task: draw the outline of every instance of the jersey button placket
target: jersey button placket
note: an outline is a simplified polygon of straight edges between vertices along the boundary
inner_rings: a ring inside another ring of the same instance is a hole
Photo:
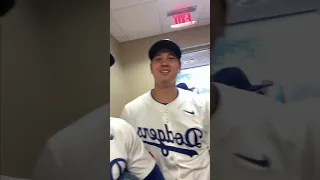
[[[169,115],[168,117],[169,111],[166,109],[164,112],[164,116],[166,124],[167,123],[169,123]]]
[[[171,128],[169,123],[170,121],[170,115],[168,110],[166,109],[165,108],[164,114],[164,118],[166,123],[169,128]],[[174,152],[170,152],[171,155],[169,156],[169,160],[172,165],[176,165],[175,159],[174,155],[175,157],[174,153],[175,154]]]

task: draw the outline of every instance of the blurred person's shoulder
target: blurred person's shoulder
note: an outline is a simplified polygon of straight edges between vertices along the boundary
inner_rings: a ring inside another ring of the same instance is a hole
[[[201,98],[199,99],[205,103],[209,103],[209,106],[211,102],[210,101],[210,92],[207,93],[197,94],[198,96],[198,98]]]
[[[295,117],[295,119],[301,119],[299,120],[307,124],[308,128],[315,129],[316,132],[320,132],[318,130],[320,127],[320,120],[319,122],[320,116],[320,109],[319,111],[320,103],[320,98],[309,98],[311,99],[306,99],[301,101],[291,102],[290,102],[286,104],[288,108],[289,112],[289,114],[293,114]]]
[[[318,113],[320,114],[319,108],[317,107],[320,107],[320,98],[310,98],[308,99],[307,99],[296,101],[287,102],[287,106],[290,107],[290,110],[299,112],[310,113]]]
[[[120,118],[116,118],[110,117],[110,133],[113,132],[111,133],[119,134],[119,133],[127,136],[127,133],[132,132],[132,128],[133,128],[129,123],[124,120]]]
[[[148,105],[151,100],[152,100],[151,91],[149,91],[137,97],[128,103],[126,104],[124,108],[127,110],[129,110],[129,109],[134,111],[138,111],[139,109],[143,108],[147,105]]]
[[[224,85],[216,83],[216,86],[219,92],[219,104],[216,112],[214,116],[216,123],[221,123],[222,127],[226,127],[226,131],[228,131],[235,127],[253,128],[255,127],[261,129],[261,132],[272,132],[280,136],[278,137],[284,140],[284,139],[298,143],[302,143],[304,139],[305,129],[305,122],[298,117],[296,112],[292,112],[290,108],[285,104],[278,101],[273,98],[266,97],[262,95],[247,91],[238,89]]]
[[[105,105],[97,109],[96,109],[79,119],[74,123],[61,130],[51,137],[47,142],[38,161],[34,175],[35,179],[59,179],[63,180],[70,179],[106,179],[107,175],[104,169],[106,168],[105,163],[109,161],[109,156],[105,156],[105,153],[108,152],[109,146],[107,142],[107,137],[109,137],[108,130],[110,121],[109,112],[109,105]]]
[[[273,110],[280,108],[283,108],[283,104],[278,102],[274,99],[265,97],[265,96],[258,94],[257,93],[239,89],[222,84],[218,83],[214,83],[217,88],[217,92],[223,101],[222,104],[228,104],[228,106],[230,106],[240,110],[253,110],[250,108],[253,108],[257,110],[262,110],[266,111]]]
[[[201,94],[201,95],[194,92],[182,89],[178,89],[179,91],[179,95],[177,99],[177,107],[184,108],[189,108],[194,109],[200,114],[206,116],[204,117],[209,117],[210,115],[210,96],[205,95]]]
[[[306,172],[307,179],[311,177],[315,179],[320,179],[320,173],[315,170],[320,169],[320,160],[319,156],[320,150],[320,142],[318,137],[320,136],[320,109],[319,111],[320,103],[320,98],[311,98],[307,99],[287,103],[287,107],[288,106],[291,113],[292,113],[296,116],[292,118],[299,119],[306,124],[306,132],[304,153],[304,157],[303,162],[305,162],[304,167],[303,167]]]
[[[296,171],[297,174],[301,173],[300,169],[301,167],[300,160],[297,164],[297,159],[301,159],[306,141],[306,124],[296,113],[292,113],[286,104],[281,103],[273,98],[266,97],[262,95],[219,84],[215,84],[218,90],[219,98],[219,105],[215,113],[211,118],[213,125],[211,130],[214,145],[216,147],[216,156],[217,160],[212,163],[215,168],[228,169],[232,163],[232,169],[235,174],[241,175],[244,169],[250,170],[245,177],[254,177],[258,178],[258,175],[250,174],[250,171],[258,169],[266,170],[266,174],[272,179],[281,179],[281,175],[285,173],[283,170],[290,172]],[[261,164],[250,161],[246,157],[250,159],[260,159],[261,155],[265,156],[267,162],[271,162],[267,168],[261,166]],[[271,169],[276,170],[280,174],[274,174]]]
[[[199,94],[195,92],[191,91],[178,88],[180,98],[183,100],[189,100],[195,102],[202,102],[205,98],[206,96],[203,94]]]
[[[233,112],[234,115],[240,115],[240,117],[247,117],[244,121],[256,121],[255,118],[262,120],[267,120],[265,119],[271,120],[281,118],[279,117],[285,118],[290,110],[286,104],[282,103],[277,100],[273,98],[267,97],[263,95],[248,91],[239,89],[218,83],[214,83],[217,88],[217,92],[219,95],[219,102],[218,109],[230,112]],[[224,113],[232,115],[226,112]]]
[[[107,131],[108,133],[110,115],[109,110],[109,105],[104,105],[94,110],[82,117],[72,124],[61,130],[49,139],[48,144],[50,144],[50,147],[56,148],[57,151],[61,151],[72,154],[74,150],[77,152],[82,150],[78,148],[85,147],[92,146],[96,146],[95,143],[100,142],[108,136]]]

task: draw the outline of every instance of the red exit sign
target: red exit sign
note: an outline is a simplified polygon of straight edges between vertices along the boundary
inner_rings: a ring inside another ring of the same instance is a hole
[[[176,24],[181,24],[189,22],[192,22],[191,15],[191,13],[189,12],[186,13],[174,15],[173,16],[175,23]]]

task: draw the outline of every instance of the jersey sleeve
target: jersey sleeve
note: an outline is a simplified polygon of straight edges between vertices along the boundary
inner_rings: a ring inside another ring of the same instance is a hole
[[[126,118],[127,120],[129,116],[128,113],[127,109],[125,106],[120,115],[120,118],[126,121],[127,121]]]
[[[135,176],[140,179],[145,179],[148,175],[152,173],[154,168],[156,165],[155,161],[145,148],[143,143],[136,133],[133,127],[128,124],[127,136],[126,143],[126,148],[128,156],[127,167],[128,171],[129,171]],[[159,170],[158,173],[162,173]],[[161,175],[162,177],[162,174],[158,174]]]
[[[133,123],[131,118],[130,117],[129,111],[127,107],[125,106],[122,112],[121,113],[120,118],[124,120],[129,123],[129,124],[133,126],[133,124],[131,123]]]

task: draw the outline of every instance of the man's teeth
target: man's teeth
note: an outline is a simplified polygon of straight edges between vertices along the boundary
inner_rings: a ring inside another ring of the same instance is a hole
[[[166,73],[170,71],[160,71]]]

